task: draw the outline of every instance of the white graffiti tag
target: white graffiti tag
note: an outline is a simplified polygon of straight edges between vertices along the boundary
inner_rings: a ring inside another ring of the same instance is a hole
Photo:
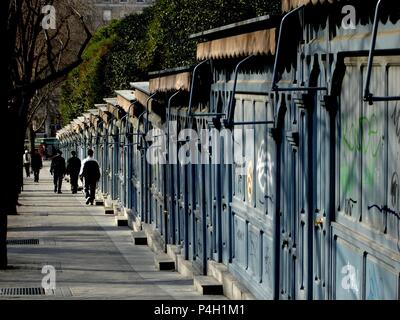
[[[267,175],[268,187],[271,188],[272,188],[273,178],[273,173],[274,165],[272,159],[272,158],[269,152],[267,152],[267,170],[268,168]]]
[[[272,188],[273,178],[273,171],[274,167],[270,153],[266,150],[265,145],[265,141],[263,141],[260,147],[258,152],[257,165],[257,176],[259,185],[261,192],[265,194],[267,192]],[[266,189],[268,185],[268,190]]]
[[[267,161],[266,151],[264,147],[264,141],[263,141],[260,147],[258,152],[257,165],[257,173],[258,181],[260,188],[261,192],[264,193],[266,192],[267,169]]]

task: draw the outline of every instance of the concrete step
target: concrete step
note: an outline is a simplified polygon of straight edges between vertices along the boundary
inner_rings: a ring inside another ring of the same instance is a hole
[[[255,300],[255,297],[243,286],[240,283],[228,270],[226,266],[220,263],[213,261],[208,261],[208,274],[214,278],[223,285],[223,294],[228,298],[234,300]]]
[[[256,300],[256,298],[248,291],[246,287],[239,282],[238,281],[234,281],[232,284],[233,295],[231,299],[236,300]]]
[[[223,285],[216,280],[215,278],[207,276],[195,276],[194,279],[194,285],[197,291],[201,293],[203,295],[223,295]]]
[[[180,246],[168,244],[167,247],[167,255],[173,260],[177,263],[177,256],[182,253],[181,252],[182,250]]]
[[[133,243],[136,245],[146,245],[148,244],[147,240],[147,236],[146,236],[145,232],[141,231],[137,232],[132,232]]]
[[[155,260],[156,268],[161,271],[174,271],[175,269],[175,261],[170,258],[167,254],[158,254],[155,256]]]
[[[177,269],[179,273],[186,277],[190,278],[194,278],[194,276],[199,276],[200,274],[193,266],[191,262],[192,261],[186,260],[185,261],[184,256],[180,255],[178,255],[177,258]]]
[[[117,227],[127,227],[128,225],[128,219],[126,217],[122,216],[115,216],[115,222]]]
[[[158,232],[154,231],[153,227],[145,224],[143,225],[143,229],[147,236],[148,245],[153,252],[164,252],[164,249],[161,244],[161,236]]]
[[[228,269],[225,265],[218,263],[214,261],[208,261],[208,275],[212,276],[213,277],[218,281],[221,283],[223,283],[224,276],[228,273]]]
[[[95,201],[95,205],[98,206],[104,206],[104,200],[102,199],[96,199]]]
[[[114,211],[112,207],[105,207],[104,210],[105,210],[105,214],[108,215],[114,215]]]

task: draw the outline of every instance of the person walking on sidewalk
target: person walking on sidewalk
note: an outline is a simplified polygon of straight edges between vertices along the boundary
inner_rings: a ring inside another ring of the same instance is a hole
[[[28,150],[25,150],[25,152],[23,156],[23,162],[25,170],[26,176],[28,178],[30,177],[31,161],[31,155],[30,155]]]
[[[93,205],[95,197],[96,187],[101,175],[99,165],[97,161],[93,158],[94,152],[92,149],[89,149],[87,158],[83,160],[82,166],[80,174],[81,179],[84,179],[85,184],[86,204],[90,204]]]
[[[72,157],[68,160],[67,165],[66,174],[70,175],[70,179],[71,189],[73,194],[76,194],[78,190],[78,180],[81,167],[81,162],[80,160],[77,156],[75,151],[71,151]]]
[[[40,170],[42,169],[43,165],[42,158],[39,153],[38,150],[39,149],[35,149],[34,153],[33,153],[31,161],[31,165],[34,176],[34,182],[39,182],[39,178]]]
[[[62,153],[59,149],[56,156],[53,159],[51,165],[50,173],[53,175],[54,183],[54,192],[59,194],[63,193],[61,191],[62,185],[62,181],[65,175],[66,171],[66,167],[65,160],[62,156]]]

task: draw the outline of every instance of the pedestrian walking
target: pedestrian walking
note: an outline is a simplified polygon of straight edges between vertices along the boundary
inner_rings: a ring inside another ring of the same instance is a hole
[[[23,156],[23,162],[26,174],[27,179],[28,178],[30,177],[31,161],[31,155],[30,155],[28,150],[25,150],[25,152]]]
[[[99,181],[101,175],[99,166],[97,161],[93,157],[94,153],[92,149],[89,149],[87,158],[83,160],[82,166],[80,174],[81,179],[84,179],[85,186],[86,202],[87,206],[90,203],[92,206],[94,203],[95,195],[98,181]]]
[[[54,186],[54,192],[59,194],[63,193],[61,191],[62,185],[62,181],[65,175],[66,171],[66,167],[65,160],[62,156],[62,151],[58,150],[56,155],[53,159],[51,165],[50,172],[53,176]]]
[[[33,153],[31,161],[31,165],[34,176],[34,182],[39,182],[39,178],[40,170],[42,169],[43,165],[42,158],[39,153],[38,149],[35,149],[34,153]]]
[[[77,156],[75,150],[71,152],[72,157],[68,160],[67,165],[66,174],[70,176],[70,180],[71,188],[73,194],[76,194],[78,190],[78,183],[79,175],[81,167],[81,162],[79,158]]]

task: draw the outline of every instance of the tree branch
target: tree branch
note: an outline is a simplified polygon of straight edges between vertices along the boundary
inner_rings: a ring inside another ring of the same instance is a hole
[[[49,36],[47,39],[47,58],[48,62],[46,66],[50,68],[50,74],[40,79],[37,79],[24,85],[18,86],[13,90],[13,94],[17,94],[20,92],[30,92],[41,89],[48,84],[66,75],[82,63],[83,60],[82,57],[84,51],[87,47],[93,35],[84,21],[83,16],[71,5],[70,8],[74,14],[78,17],[84,30],[86,35],[86,39],[81,45],[75,60],[66,66],[59,70],[56,70],[53,63],[53,56],[51,53],[52,47],[49,43]],[[46,71],[46,67],[44,70],[40,70],[40,73]],[[69,38],[66,42],[69,43]],[[61,54],[62,50],[58,53]],[[65,48],[67,44],[63,46]],[[67,27],[68,32],[69,34],[69,30]]]
[[[42,105],[43,101],[49,97],[50,92],[50,88],[47,88],[46,92],[40,96],[39,100],[36,104],[32,109],[33,110],[29,110],[28,120],[27,123],[31,123],[32,120],[36,113],[40,108]]]
[[[49,38],[47,30],[44,30],[45,37],[47,44],[47,57],[48,65],[50,68],[51,73],[56,73],[56,69],[55,69],[52,57],[52,46],[50,38]]]
[[[46,108],[46,113],[44,118],[41,123],[40,126],[37,127],[36,130],[33,131],[36,133],[42,128],[45,123],[47,119],[49,114],[49,110],[47,109]]]

